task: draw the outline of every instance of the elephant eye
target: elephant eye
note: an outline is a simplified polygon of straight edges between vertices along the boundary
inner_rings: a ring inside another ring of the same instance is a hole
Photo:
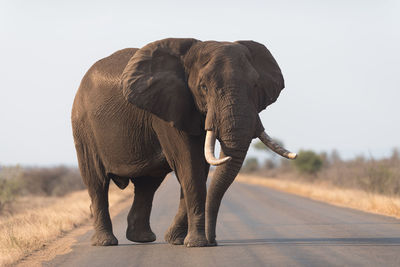
[[[207,88],[205,85],[201,85],[201,89],[205,92],[207,92],[208,89]]]

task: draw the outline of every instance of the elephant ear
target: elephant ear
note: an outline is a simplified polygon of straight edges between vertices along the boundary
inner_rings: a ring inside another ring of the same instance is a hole
[[[195,107],[194,100],[186,82],[186,76],[181,59],[183,56],[197,40],[193,39],[176,39],[170,38],[151,43],[138,50],[129,61],[122,74],[121,83],[124,97],[131,103],[139,108],[150,112],[163,120],[168,122],[174,127],[193,135],[199,135],[203,131],[201,126],[202,118],[200,114]]]
[[[258,111],[259,112],[265,109],[269,105],[276,101],[281,91],[284,87],[284,81],[283,76],[279,67],[277,63],[272,55],[268,49],[263,45],[259,43],[252,41],[239,41],[235,42],[247,47],[250,52],[251,58],[251,63],[258,73],[259,77],[257,83],[255,87],[254,96]]]

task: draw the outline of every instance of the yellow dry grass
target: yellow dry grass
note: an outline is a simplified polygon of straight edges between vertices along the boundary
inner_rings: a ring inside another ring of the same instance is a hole
[[[41,206],[34,208],[30,207],[13,215],[0,218],[0,266],[9,265],[14,263],[33,252],[44,247],[49,243],[75,228],[87,222],[90,217],[90,200],[86,190],[82,190],[67,195],[61,198],[54,198],[53,202],[45,207]],[[122,191],[114,186],[110,186],[110,196],[109,194],[110,207],[124,200],[133,196],[133,192],[132,188]]]
[[[244,183],[269,187],[278,190],[302,196],[339,206],[351,208],[373,213],[400,218],[400,198],[370,193],[359,190],[339,188],[328,184],[286,180],[279,180],[279,178],[274,178],[274,179],[248,175],[244,175],[240,174],[236,179],[238,181]]]

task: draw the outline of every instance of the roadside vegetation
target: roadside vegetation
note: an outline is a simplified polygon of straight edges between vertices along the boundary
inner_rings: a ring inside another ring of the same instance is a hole
[[[24,168],[20,166],[0,166],[0,267],[12,264],[35,251],[40,249],[77,227],[81,225],[89,223],[90,213],[90,199],[80,176],[79,169],[62,166],[50,168]],[[133,194],[132,188],[122,191],[112,185],[110,189],[109,199],[111,208],[115,203],[120,203],[131,198]]]
[[[250,181],[285,191],[301,195],[330,203],[397,217],[400,218],[400,152],[394,148],[390,157],[380,159],[368,158],[360,156],[350,160],[342,160],[338,152],[334,151],[327,153],[319,153],[309,150],[303,150],[299,151],[297,159],[293,161],[282,159],[272,156],[263,162],[258,162],[257,158],[247,158],[241,172],[241,181]],[[267,151],[266,147],[261,143],[256,143],[255,148]]]
[[[72,168],[61,166],[50,168],[23,168],[17,165],[18,166],[0,166],[0,215],[10,215],[22,211],[16,207],[21,199],[25,197],[39,196],[40,197],[61,197],[71,192],[84,189],[85,187],[80,176],[79,172],[76,168]]]

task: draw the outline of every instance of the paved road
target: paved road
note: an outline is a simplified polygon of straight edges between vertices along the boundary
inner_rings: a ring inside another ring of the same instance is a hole
[[[116,247],[90,247],[91,231],[80,237],[69,254],[58,256],[51,262],[44,263],[44,266],[198,266],[368,266],[400,266],[400,220],[332,206],[292,195],[257,186],[234,183],[225,196],[220,210],[217,231],[218,247],[189,249],[182,246],[172,246],[164,242],[163,235],[173,218],[178,205],[179,191],[178,185],[174,177],[170,177],[160,188],[156,196],[151,219],[153,231],[157,234],[158,238],[156,242],[148,244],[133,243],[125,239],[127,209],[113,219],[114,232],[119,240],[120,245]]]

